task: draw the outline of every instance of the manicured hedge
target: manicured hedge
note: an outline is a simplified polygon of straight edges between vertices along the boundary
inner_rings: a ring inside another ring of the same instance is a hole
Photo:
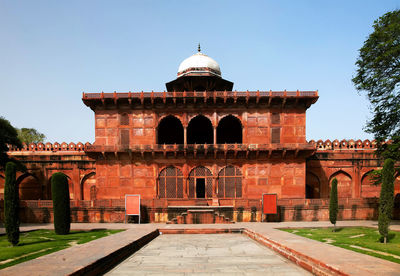
[[[8,241],[14,246],[19,243],[19,234],[20,236],[19,227],[20,223],[19,216],[19,198],[18,189],[16,181],[16,165],[12,162],[6,163],[5,176],[4,199],[4,205],[5,225]]]
[[[329,205],[329,217],[330,221],[334,226],[334,231],[336,231],[336,225],[338,210],[338,200],[337,183],[338,183],[336,178],[333,178],[332,182],[331,183],[330,200]]]
[[[53,205],[54,219],[54,226],[56,234],[63,235],[70,233],[70,225],[71,221],[70,214],[70,202],[68,182],[67,176],[64,174],[59,172],[53,174],[51,178],[51,184]]]

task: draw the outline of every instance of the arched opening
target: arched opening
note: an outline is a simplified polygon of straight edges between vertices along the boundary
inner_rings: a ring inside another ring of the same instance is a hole
[[[211,121],[203,115],[199,115],[190,120],[187,130],[187,143],[190,144],[213,144],[213,127]]]
[[[240,169],[230,165],[224,168],[219,172],[218,179],[218,190],[217,194],[219,198],[241,198],[242,196],[242,174],[240,170]]]
[[[331,186],[331,184],[332,180],[335,176],[338,182],[338,198],[351,198],[352,192],[352,180],[351,176],[347,173],[341,170],[332,175],[329,179],[329,186]]]
[[[158,130],[157,135],[157,143],[160,144],[184,144],[184,133],[182,124],[180,120],[174,116],[170,115],[165,117],[159,122],[157,129]]]
[[[164,168],[161,172],[160,171],[158,185],[159,183],[158,189],[158,193],[160,198],[183,198],[183,175],[180,169],[177,168],[172,166],[171,166]]]
[[[94,200],[97,199],[92,197],[91,188],[93,186],[95,186],[96,181],[94,177],[96,173],[95,172],[91,172],[87,174],[82,178],[80,183],[82,184],[80,185],[81,191],[81,200]]]
[[[380,192],[380,185],[375,185],[372,181],[370,173],[373,171],[369,171],[362,176],[361,183],[361,197],[364,198],[370,198],[377,197],[378,199]]]
[[[217,128],[217,143],[220,144],[234,144],[236,143],[241,144],[243,143],[242,136],[242,125],[240,120],[236,117],[232,115],[228,115],[220,120],[220,121]]]
[[[197,167],[192,170],[189,175],[189,198],[211,198],[212,196],[213,187],[212,182],[212,174],[210,170],[208,168],[201,166],[202,167]]]
[[[310,172],[307,172],[306,175],[306,198],[320,198],[320,181],[318,177],[314,174]]]
[[[39,180],[33,175],[29,173],[25,173],[18,177],[16,181],[19,191],[19,199],[22,200],[36,200],[41,199],[42,193],[42,189]]]

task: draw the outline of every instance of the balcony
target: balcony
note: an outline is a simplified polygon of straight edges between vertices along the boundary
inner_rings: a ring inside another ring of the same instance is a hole
[[[90,145],[86,146],[85,151],[89,156],[95,157],[101,156],[105,158],[113,154],[117,159],[119,156],[128,154],[132,160],[134,157],[151,158],[184,157],[201,158],[238,158],[257,159],[264,158],[266,159],[291,157],[296,158],[300,156],[307,157],[313,154],[316,150],[315,144],[301,144],[297,143],[291,144],[284,144],[199,144],[162,144],[134,145],[115,145],[111,146],[101,145]]]

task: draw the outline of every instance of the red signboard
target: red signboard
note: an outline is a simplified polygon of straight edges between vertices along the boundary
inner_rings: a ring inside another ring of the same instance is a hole
[[[139,217],[139,224],[140,222],[140,195],[125,195],[125,217],[128,215],[138,215]]]
[[[263,214],[277,214],[277,194],[263,194],[262,196],[263,210]]]

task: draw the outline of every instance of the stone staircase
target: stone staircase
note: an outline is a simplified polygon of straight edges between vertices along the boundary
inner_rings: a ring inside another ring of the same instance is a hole
[[[182,213],[171,220],[166,223],[168,224],[230,224],[235,222],[215,211],[215,210],[211,208],[209,209],[189,209],[185,212]]]

